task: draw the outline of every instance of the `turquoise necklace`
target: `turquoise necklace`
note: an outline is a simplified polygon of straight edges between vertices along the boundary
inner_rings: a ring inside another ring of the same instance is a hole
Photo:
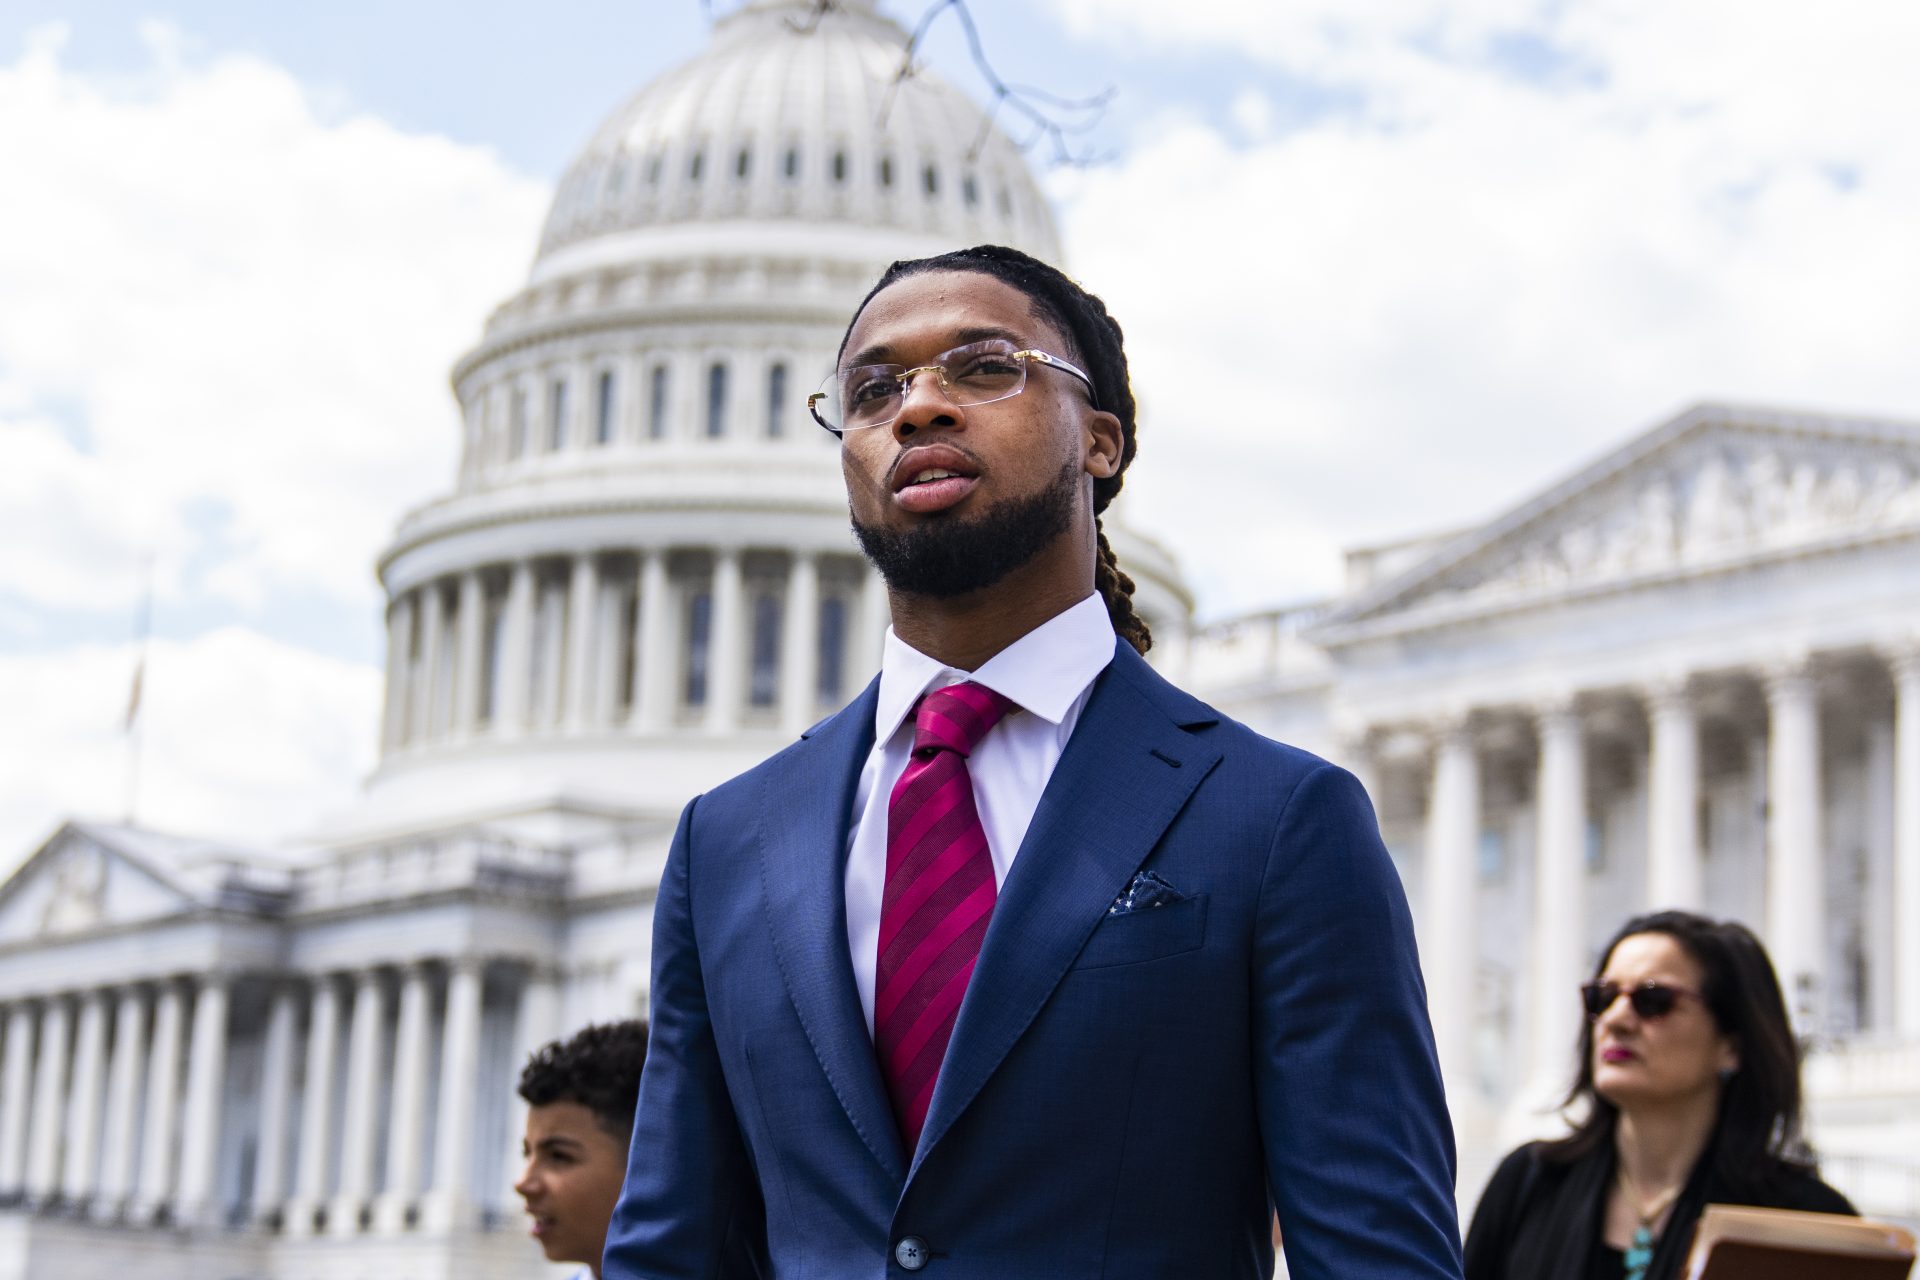
[[[1643,1280],[1653,1259],[1655,1240],[1652,1229],[1654,1224],[1677,1198],[1684,1185],[1677,1185],[1650,1202],[1643,1202],[1636,1193],[1624,1169],[1620,1168],[1617,1174],[1618,1184],[1629,1206],[1636,1213],[1637,1225],[1624,1256],[1624,1280]]]

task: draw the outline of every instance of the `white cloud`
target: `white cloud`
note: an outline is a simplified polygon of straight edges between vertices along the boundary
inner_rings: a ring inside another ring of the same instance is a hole
[[[1845,3],[1811,23],[1802,8],[1782,5],[1524,4],[1251,5],[1205,0],[1173,9],[1145,0],[1102,0],[1099,28],[1114,37],[1223,48],[1357,92],[1357,103],[1248,146],[1189,116],[1163,118],[1112,168],[1059,179],[1074,267],[1107,297],[1126,326],[1144,406],[1145,446],[1131,516],[1175,545],[1213,612],[1337,586],[1337,546],[1485,517],[1687,403],[1711,397],[1920,417],[1920,366],[1910,350],[1920,315],[1920,157],[1904,134],[1920,113],[1920,9]],[[1485,52],[1518,32],[1580,72],[1531,80]],[[1092,15],[1084,0],[1053,0],[1072,22]]]
[[[347,801],[375,759],[380,671],[289,646],[240,628],[222,628],[190,641],[156,641],[147,654],[137,730],[141,744],[136,813],[142,825],[261,847],[298,836]],[[67,818],[119,821],[127,817],[128,741],[123,731],[136,659],[135,645],[85,645],[53,653],[0,655],[0,705],[7,709],[0,741],[0,865],[23,856]]]
[[[109,80],[63,67],[58,30],[47,29],[0,76],[0,166],[8,190],[0,214],[0,380],[0,471],[42,475],[40,540],[71,574],[6,567],[0,585],[40,604],[115,606],[133,566],[117,574],[86,571],[141,537],[185,537],[171,552],[219,566],[202,586],[245,604],[267,593],[322,594],[344,609],[377,607],[368,567],[401,510],[449,481],[458,427],[444,374],[491,306],[518,283],[546,197],[542,186],[511,173],[489,152],[399,130],[367,115],[325,115],[284,69],[245,55],[189,60],[164,28],[149,34],[153,64],[140,76]],[[80,448],[60,457],[34,422],[52,404]]]

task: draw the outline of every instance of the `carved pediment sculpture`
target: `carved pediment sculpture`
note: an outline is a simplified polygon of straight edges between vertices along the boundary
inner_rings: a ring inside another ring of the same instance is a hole
[[[51,869],[52,881],[50,892],[40,917],[39,930],[43,936],[74,932],[98,924],[104,915],[108,868],[106,854],[96,846],[75,840],[61,851],[56,866]]]

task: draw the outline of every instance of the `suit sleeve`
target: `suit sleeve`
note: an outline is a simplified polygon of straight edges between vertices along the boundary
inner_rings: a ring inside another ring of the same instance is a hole
[[[662,876],[655,907],[650,1006],[651,1028],[626,1176],[607,1235],[602,1280],[739,1280],[760,1274],[757,1258],[764,1256],[764,1209],[727,1090],[713,1032],[692,919],[689,870],[696,800],[684,810]]]
[[[1454,1145],[1406,900],[1363,789],[1348,772],[1325,764],[1300,781],[1282,806],[1261,882],[1255,943],[1254,1002],[1255,1087],[1269,1180],[1292,1280],[1459,1280],[1462,1265],[1454,1187]]]

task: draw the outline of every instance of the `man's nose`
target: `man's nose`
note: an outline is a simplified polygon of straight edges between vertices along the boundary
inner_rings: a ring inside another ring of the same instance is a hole
[[[931,427],[956,427],[964,425],[964,412],[949,396],[941,373],[936,367],[910,370],[902,394],[902,400],[894,420],[894,433],[897,439],[905,439],[919,430]]]
[[[520,1176],[512,1189],[524,1199],[531,1200],[541,1189],[535,1162],[528,1161],[524,1166]]]

